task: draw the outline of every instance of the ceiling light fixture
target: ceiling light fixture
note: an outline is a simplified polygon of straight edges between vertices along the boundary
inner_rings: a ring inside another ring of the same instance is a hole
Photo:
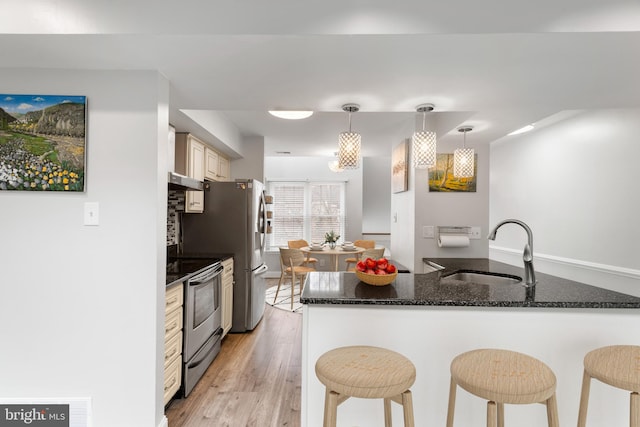
[[[434,110],[434,104],[423,104],[416,107],[416,111],[423,113],[423,117],[422,130],[414,133],[412,137],[413,157],[413,164],[415,168],[423,169],[435,166],[436,162],[436,133],[432,131],[425,131],[426,113]]]
[[[361,138],[360,134],[351,131],[351,113],[359,111],[359,105],[355,104],[346,104],[342,106],[342,110],[349,113],[349,131],[340,133],[339,136],[339,145],[338,158],[339,166],[344,169],[355,169],[359,168],[360,158]]]
[[[458,128],[458,132],[463,132],[464,136],[463,143],[463,148],[456,149],[454,152],[454,177],[461,178],[470,178],[474,176],[474,149],[470,148],[466,148],[466,133],[473,130],[473,126],[466,126]]]
[[[292,110],[288,111],[282,110],[269,110],[269,113],[274,116],[279,118],[291,120],[295,120],[304,119],[310,117],[313,113],[313,111],[296,111]]]
[[[336,156],[336,159],[328,162],[328,166],[331,171],[335,173],[339,173],[344,171],[344,168],[341,167],[337,158],[338,154],[338,152],[334,152],[334,156]]]
[[[533,124],[529,124],[508,134],[508,136],[516,135],[531,131],[532,130],[534,129],[534,125]]]

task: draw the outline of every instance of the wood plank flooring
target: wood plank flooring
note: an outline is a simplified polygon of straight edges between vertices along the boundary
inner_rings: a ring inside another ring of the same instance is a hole
[[[228,334],[223,340],[221,351],[187,399],[175,399],[165,411],[170,427],[272,427],[279,426],[300,427],[301,373],[301,350],[302,314],[291,313],[266,305],[265,316],[253,331],[240,334]]]

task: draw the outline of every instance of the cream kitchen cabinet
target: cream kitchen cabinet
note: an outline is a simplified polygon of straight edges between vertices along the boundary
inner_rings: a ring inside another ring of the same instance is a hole
[[[222,291],[222,313],[221,311],[223,333],[222,338],[228,333],[232,326],[233,306],[233,270],[234,266],[233,262],[233,258],[228,258],[222,262],[223,270],[221,279]]]
[[[185,133],[176,133],[176,161],[175,168],[176,172],[193,178],[204,182],[205,174],[205,155],[206,147],[204,143],[192,135]],[[185,212],[190,213],[202,213],[204,208],[204,192],[200,191],[186,191]]]
[[[230,160],[211,148],[205,147],[205,178],[216,181],[228,181],[230,173]]]
[[[181,384],[182,366],[182,338],[183,315],[183,284],[179,283],[169,288],[166,292],[165,299],[165,342],[164,375],[164,404],[166,405],[180,388]]]

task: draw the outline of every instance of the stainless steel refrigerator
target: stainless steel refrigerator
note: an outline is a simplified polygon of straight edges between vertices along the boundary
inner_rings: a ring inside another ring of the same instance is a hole
[[[265,274],[268,268],[264,262],[265,234],[267,224],[263,183],[255,180],[245,179],[232,182],[209,182],[209,189],[205,191],[203,214],[184,214],[182,221],[182,248],[185,253],[205,253],[232,254],[234,259],[233,318],[231,332],[243,332],[254,329],[263,316],[265,305]]]

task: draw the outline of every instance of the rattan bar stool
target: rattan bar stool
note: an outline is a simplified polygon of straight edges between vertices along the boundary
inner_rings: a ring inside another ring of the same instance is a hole
[[[512,351],[495,349],[477,349],[458,355],[451,363],[451,379],[447,420],[447,427],[453,427],[456,392],[457,385],[476,396],[487,400],[487,427],[504,427],[504,404],[521,404],[544,403],[547,409],[547,418],[549,427],[558,427],[558,420],[556,396],[556,378],[552,370],[542,362],[534,358],[524,354]]]
[[[414,427],[412,395],[409,389],[414,383],[416,375],[415,367],[411,361],[401,354],[383,348],[367,346],[352,346],[333,349],[323,354],[316,362],[315,369],[317,377],[326,386],[323,427],[335,427],[337,420],[337,407],[350,397],[367,398],[384,398],[384,407],[385,427],[391,427],[391,400],[403,406],[404,422],[405,427]]]
[[[594,378],[604,383],[617,388],[630,391],[630,427],[640,427],[640,346],[624,345],[615,345],[596,349],[588,353],[584,359],[584,370],[578,421],[578,427],[585,427],[590,388],[591,378]]]

